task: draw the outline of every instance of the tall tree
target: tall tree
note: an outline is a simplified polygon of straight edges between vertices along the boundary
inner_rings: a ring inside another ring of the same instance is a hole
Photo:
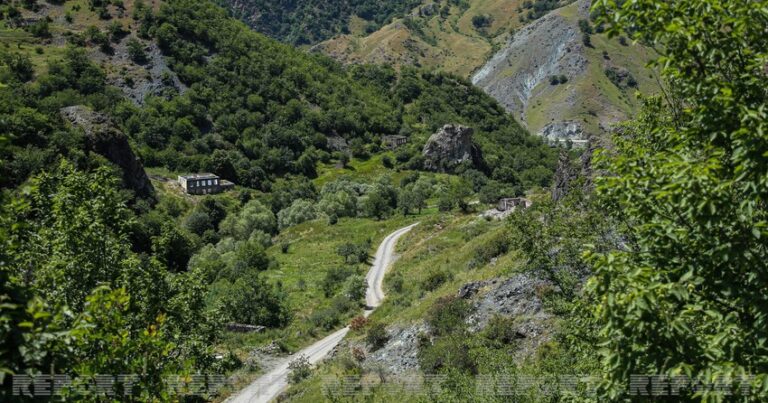
[[[599,179],[598,192],[607,210],[627,225],[623,228],[626,249],[610,253],[590,255],[597,271],[590,288],[599,305],[595,311],[602,326],[600,335],[604,342],[605,397],[618,397],[625,391],[632,374],[690,375],[710,384],[720,377],[755,376],[743,384],[764,387],[768,382],[768,341],[765,330],[768,317],[768,265],[768,148],[767,101],[768,1],[682,0],[675,1],[643,0],[624,1],[602,0],[595,5],[614,35],[624,34],[656,48],[660,55],[656,63],[667,83],[663,98],[647,99],[642,116],[625,126],[615,140],[615,154],[602,153],[608,175]],[[716,399],[724,399],[714,391],[700,390],[697,394]],[[694,395],[693,389],[684,387],[681,394]]]

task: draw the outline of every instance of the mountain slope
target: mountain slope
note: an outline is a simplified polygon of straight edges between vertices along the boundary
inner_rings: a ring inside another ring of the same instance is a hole
[[[41,3],[34,10],[20,9],[24,19],[20,25],[4,20],[0,35],[9,46],[9,57],[21,57],[34,67],[33,74],[7,88],[16,108],[46,106],[46,113],[56,116],[59,108],[83,103],[112,116],[133,141],[146,165],[178,171],[212,171],[239,184],[267,190],[274,179],[287,174],[314,176],[317,164],[340,158],[326,140],[330,137],[347,139],[354,155],[363,157],[380,152],[382,135],[402,133],[411,137],[410,145],[399,152],[399,162],[418,164],[420,148],[429,136],[446,123],[459,123],[477,128],[477,139],[489,162],[488,175],[504,166],[515,166],[519,178],[532,169],[538,172],[530,183],[546,182],[544,170],[550,173],[554,165],[554,154],[533,139],[491,99],[465,81],[448,75],[411,71],[399,73],[384,67],[358,67],[345,69],[323,56],[311,55],[252,32],[213,3],[174,0],[152,4],[133,2],[105,7],[105,11],[87,10],[81,2],[66,2],[60,5]],[[40,82],[62,83],[58,76],[60,62],[71,52],[68,48],[83,52],[104,74],[91,99],[72,97],[65,85],[36,85]],[[34,158],[34,167],[10,157],[8,182],[15,185],[56,157],[52,153]],[[32,36],[31,20],[47,23],[46,35]],[[11,146],[26,147],[28,142],[17,138]],[[32,97],[20,96],[29,87],[36,91]],[[46,140],[37,145],[47,149]],[[132,42],[139,50],[130,50]]]
[[[652,55],[648,49],[600,34],[590,35],[582,32],[582,27],[589,19],[589,1],[582,0],[551,13],[518,32],[488,63],[473,76],[472,81],[500,102],[533,132],[554,139],[582,140],[605,131],[611,124],[627,119],[637,108],[635,89],[648,92],[657,88],[651,73],[644,67]],[[590,38],[588,42],[584,39],[585,35]],[[567,81],[561,84],[563,76]]]
[[[327,39],[335,35],[361,29],[372,31],[388,21],[392,16],[399,15],[418,4],[420,0],[390,0],[384,1],[362,0],[306,0],[302,1],[288,0],[218,0],[233,11],[234,16],[241,19],[256,30],[284,42],[299,45],[314,43]]]
[[[472,71],[483,64],[499,46],[503,45],[510,32],[524,25],[522,2],[506,0],[475,0],[464,2],[435,1],[427,0],[405,17],[383,27],[378,31],[365,36],[351,34],[341,35],[317,45],[314,49],[347,63],[376,63],[396,66],[413,65],[434,68],[468,77]],[[490,17],[485,20],[476,20],[480,17]]]
[[[416,65],[473,78],[473,82],[497,100],[533,133],[556,139],[582,140],[605,131],[607,127],[632,115],[636,109],[635,88],[647,93],[656,91],[657,84],[644,65],[652,56],[648,49],[596,33],[599,29],[590,23],[589,1],[567,2],[525,2],[505,0],[473,0],[455,6],[427,0],[408,16],[398,20],[367,36],[341,35],[312,48],[347,63],[374,63],[398,66]],[[589,46],[585,45],[583,28],[589,31]],[[553,77],[557,78],[557,84],[551,85]],[[567,83],[559,83],[563,76]]]

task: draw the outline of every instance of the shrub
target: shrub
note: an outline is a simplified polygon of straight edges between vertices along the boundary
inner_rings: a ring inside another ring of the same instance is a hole
[[[370,327],[366,335],[366,341],[372,350],[377,350],[381,348],[385,345],[389,338],[386,328],[386,325],[382,323],[376,323]]]
[[[423,281],[422,286],[423,289],[429,291],[433,291],[437,289],[442,285],[448,281],[452,279],[452,274],[444,270],[433,270],[428,274],[426,279]]]
[[[512,344],[513,342],[522,337],[514,328],[514,319],[505,317],[498,315],[496,315],[491,318],[488,325],[483,332],[484,337],[490,340],[506,345]]]
[[[447,335],[457,332],[461,332],[465,330],[465,325],[464,321],[470,310],[470,305],[466,300],[458,298],[454,296],[447,296],[438,299],[430,309],[427,314],[425,319],[430,326],[434,335],[439,336]]]
[[[328,298],[334,295],[339,287],[344,281],[355,273],[354,269],[350,267],[335,267],[337,268],[332,268],[327,271],[320,287],[323,289],[325,297]]]
[[[307,200],[300,199],[295,201],[291,206],[280,211],[277,216],[278,218],[278,226],[280,230],[309,221],[314,220],[317,216],[314,202]]]
[[[493,20],[491,16],[487,15],[476,15],[472,17],[472,22],[473,26],[477,29],[480,29],[488,27],[491,25]]]
[[[290,384],[296,384],[309,377],[311,374],[312,367],[308,359],[305,355],[301,355],[289,363],[288,367],[289,371],[288,379]]]
[[[341,322],[341,313],[336,309],[331,307],[331,308],[322,309],[314,312],[310,315],[309,320],[312,325],[317,328],[320,328],[327,331],[336,328]]]
[[[361,316],[354,317],[350,323],[350,326],[351,330],[356,331],[356,332],[361,330],[366,327],[369,323],[369,320],[365,317],[361,315]]]

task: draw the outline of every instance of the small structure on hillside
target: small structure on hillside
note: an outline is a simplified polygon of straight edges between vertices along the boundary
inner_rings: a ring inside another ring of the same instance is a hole
[[[526,209],[532,206],[532,202],[525,198],[503,198],[498,202],[497,210],[504,212],[505,211],[510,211],[514,210],[519,207],[522,209]]]
[[[384,143],[387,148],[393,150],[408,143],[408,139],[406,136],[398,135],[385,135],[383,138]]]
[[[181,176],[178,177],[178,182],[187,194],[197,195],[212,194],[219,193],[234,187],[234,183],[221,179],[216,175],[208,173],[204,173],[200,174],[193,174]]]

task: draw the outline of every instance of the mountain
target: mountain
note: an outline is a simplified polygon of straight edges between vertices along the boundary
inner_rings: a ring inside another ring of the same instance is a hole
[[[409,146],[399,151],[398,162],[418,166],[421,147],[437,129],[451,122],[476,128],[476,138],[488,162],[486,174],[491,175],[498,169],[514,165],[517,178],[530,178],[529,183],[544,183],[554,167],[554,154],[533,139],[491,99],[465,80],[446,74],[413,70],[399,72],[387,67],[343,67],[324,56],[308,54],[247,29],[212,2],[174,1],[117,5],[111,3],[87,10],[78,3],[38,3],[32,8],[13,7],[3,25],[2,36],[11,49],[2,51],[9,59],[20,58],[33,72],[16,79],[6,78],[10,116],[25,108],[36,108],[47,117],[59,126],[58,108],[82,104],[111,116],[130,138],[147,167],[164,167],[174,171],[212,171],[236,183],[267,190],[274,179],[287,174],[314,176],[317,163],[335,159],[328,138],[345,138],[356,157],[380,153],[382,136],[401,133],[410,137]],[[13,137],[10,149],[34,154],[21,160],[10,156],[3,182],[16,185],[57,157],[47,152],[51,139],[47,131],[33,130],[34,135]],[[89,82],[75,83],[90,70]],[[69,67],[73,76],[61,76]],[[540,174],[523,175],[528,169]]]
[[[600,28],[590,24],[589,1],[582,0],[554,11],[519,31],[480,69],[472,76],[472,81],[497,100],[532,132],[554,140],[582,140],[606,132],[611,125],[632,117],[638,107],[635,91],[653,93],[657,87],[654,75],[645,66],[652,56],[652,51],[637,44],[631,44],[624,38],[611,38],[594,32]]]
[[[284,42],[299,45],[314,43],[330,38],[338,34],[356,31],[371,32],[388,22],[393,16],[401,14],[417,5],[420,0],[391,0],[385,1],[365,0],[218,0],[232,11],[234,16],[241,19],[257,30]]]
[[[415,65],[472,78],[473,82],[497,100],[533,133],[542,135],[552,140],[582,140],[605,132],[610,125],[632,116],[638,108],[635,89],[652,94],[658,87],[655,78],[645,66],[652,56],[652,51],[621,38],[609,39],[590,20],[590,1],[582,0],[575,2],[540,1],[523,3],[501,0],[488,1],[469,1],[456,4],[426,1],[406,16],[369,35],[341,35],[314,46],[313,50],[327,54],[346,63],[375,63],[399,66]]]
[[[510,33],[524,25],[529,20],[524,17],[525,11],[518,3],[504,0],[479,1],[475,0],[458,2],[427,0],[406,15],[370,34],[351,34],[341,35],[316,45],[313,49],[322,52],[346,63],[378,63],[396,66],[415,65],[454,73],[466,77],[485,62],[506,40]]]

